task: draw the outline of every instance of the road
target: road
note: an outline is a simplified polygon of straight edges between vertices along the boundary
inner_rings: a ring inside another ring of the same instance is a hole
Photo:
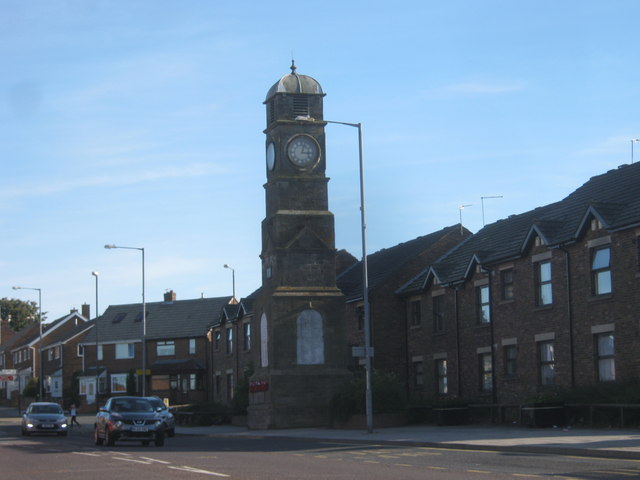
[[[21,437],[17,418],[14,422],[0,424],[0,478],[18,478],[30,480],[139,480],[149,478],[191,480],[217,477],[240,480],[323,479],[360,479],[383,480],[395,479],[472,480],[520,480],[524,479],[577,480],[640,479],[640,460],[630,460],[465,450],[328,441],[324,440],[280,438],[255,436],[238,438],[186,435],[168,438],[164,447],[143,447],[138,443],[118,443],[113,447],[94,446],[89,426],[71,431],[68,437],[44,436]]]

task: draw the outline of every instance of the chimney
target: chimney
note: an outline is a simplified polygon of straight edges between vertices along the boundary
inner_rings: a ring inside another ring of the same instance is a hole
[[[167,303],[172,303],[176,301],[176,294],[173,290],[169,290],[164,293],[164,302]]]
[[[89,320],[91,318],[90,315],[90,305],[85,303],[86,304],[83,304],[81,308],[82,316]]]

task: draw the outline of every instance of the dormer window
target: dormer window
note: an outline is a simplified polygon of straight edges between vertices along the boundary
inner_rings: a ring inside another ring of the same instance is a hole
[[[591,220],[590,227],[592,231],[596,231],[602,229],[603,227],[602,223],[598,220],[594,218],[594,219]]]
[[[537,247],[543,246],[544,245],[544,241],[543,240],[540,236],[536,236],[534,241],[534,245]]]

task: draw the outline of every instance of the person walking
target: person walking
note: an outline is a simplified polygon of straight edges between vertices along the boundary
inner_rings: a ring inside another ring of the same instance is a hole
[[[71,419],[70,423],[70,427],[73,428],[74,424],[74,423],[80,428],[82,427],[81,426],[76,417],[77,416],[77,412],[76,405],[71,403],[70,412]]]

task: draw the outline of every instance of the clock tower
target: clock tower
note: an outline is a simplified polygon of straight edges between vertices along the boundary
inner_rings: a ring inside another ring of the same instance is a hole
[[[271,87],[266,96],[266,138],[265,149],[267,181],[265,185],[266,214],[262,224],[262,286],[253,311],[259,316],[260,362],[250,383],[249,427],[254,428],[283,428],[329,424],[329,401],[349,375],[346,368],[348,357],[345,320],[345,299],[336,285],[336,259],[334,219],[328,208],[324,122],[323,117],[323,92],[319,83],[311,77],[298,74],[292,61],[291,71]]]

